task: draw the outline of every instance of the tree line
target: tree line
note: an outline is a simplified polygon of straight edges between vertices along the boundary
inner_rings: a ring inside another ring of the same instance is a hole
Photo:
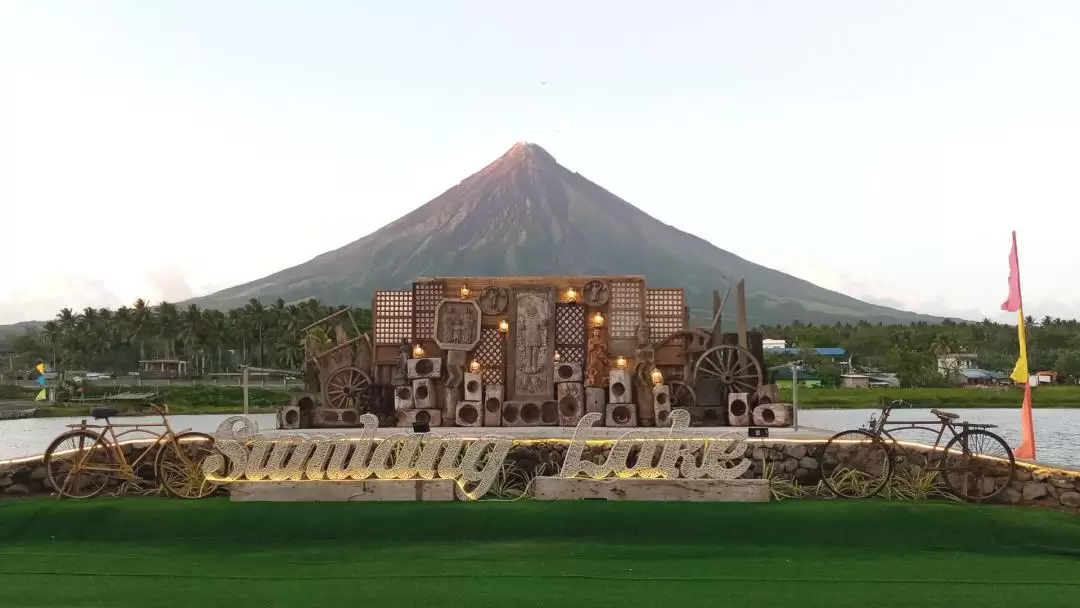
[[[245,306],[226,311],[204,309],[194,304],[183,307],[165,301],[153,306],[142,300],[116,310],[87,308],[80,312],[65,308],[36,332],[30,332],[10,340],[7,349],[20,369],[30,369],[37,360],[56,364],[57,368],[122,373],[138,369],[139,359],[177,359],[187,361],[193,374],[233,371],[244,365],[300,370],[303,358],[302,329],[344,307],[325,305],[314,299],[286,304],[281,298],[267,306],[252,298]],[[907,386],[934,386],[945,382],[937,372],[937,356],[951,352],[975,353],[982,368],[1010,372],[1018,354],[1017,326],[985,321],[977,322],[945,321],[941,323],[887,324],[869,322],[822,324],[794,322],[787,325],[765,325],[757,328],[768,338],[785,340],[790,347],[807,348],[838,346],[847,350],[856,366],[896,372]],[[1040,320],[1028,317],[1026,324],[1031,371],[1054,370],[1062,380],[1080,378],[1080,321],[1045,317]],[[371,330],[370,310],[354,309],[353,314],[361,331]],[[832,364],[820,360],[823,369]]]
[[[106,308],[85,308],[81,313],[65,307],[37,332],[29,332],[13,339],[8,347],[20,369],[29,369],[37,360],[56,365],[56,369],[124,373],[138,369],[138,361],[150,359],[174,359],[187,361],[189,372],[197,375],[238,370],[241,365],[293,370],[302,368],[303,352],[302,329],[345,307],[327,306],[314,299],[287,305],[281,298],[266,306],[253,298],[245,306],[225,311],[201,308],[196,303],[181,307],[166,301],[153,306],[140,299],[131,306],[113,310]],[[371,323],[370,310],[354,309],[353,315],[361,331],[369,331]]]
[[[897,373],[905,386],[940,386],[949,382],[938,373],[937,358],[945,354],[963,352],[975,354],[979,367],[993,371],[1011,372],[1019,353],[1018,331],[1016,325],[1002,324],[985,319],[980,322],[945,321],[934,324],[923,322],[900,325],[863,322],[831,325],[794,322],[789,325],[773,325],[760,328],[768,338],[783,339],[791,346],[802,348],[841,347],[851,354],[853,364],[859,367]],[[1029,316],[1025,321],[1029,366],[1030,371],[1056,371],[1059,381],[1074,381],[1080,377],[1080,321],[1048,317],[1037,320]],[[827,375],[832,375],[830,365],[822,361]]]

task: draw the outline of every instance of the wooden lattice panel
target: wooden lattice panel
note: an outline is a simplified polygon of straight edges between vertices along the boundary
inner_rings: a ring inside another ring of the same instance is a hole
[[[376,292],[374,300],[373,320],[374,330],[374,340],[377,345],[393,345],[412,340],[413,318],[413,291],[388,291],[384,290]]]
[[[680,289],[655,289],[651,288],[646,290],[645,316],[650,328],[650,340],[655,343],[676,332],[681,331],[685,328],[684,309],[684,291]]]
[[[556,351],[560,357],[560,361],[571,363],[584,363],[584,358],[585,350],[583,347],[561,346],[557,346]]]
[[[482,378],[485,384],[504,384],[504,341],[497,328],[481,328],[480,341],[476,347],[474,357],[480,362]]]
[[[631,339],[635,337],[637,329],[643,318],[643,284],[635,281],[611,281],[610,286],[610,338],[615,339]]]
[[[434,340],[434,332],[437,303],[444,298],[444,286],[442,282],[414,282],[412,295],[413,309],[413,335],[416,340]]]
[[[585,309],[582,304],[556,304],[556,345],[574,345],[579,346],[584,345],[586,336],[585,319]]]

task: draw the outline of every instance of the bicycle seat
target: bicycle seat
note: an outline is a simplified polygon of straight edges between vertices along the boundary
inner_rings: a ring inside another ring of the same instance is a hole
[[[107,419],[117,414],[119,410],[109,407],[96,407],[90,409],[90,415],[96,419]]]
[[[957,414],[949,412],[936,409],[931,409],[931,413],[939,417],[944,419],[955,420],[961,417]]]

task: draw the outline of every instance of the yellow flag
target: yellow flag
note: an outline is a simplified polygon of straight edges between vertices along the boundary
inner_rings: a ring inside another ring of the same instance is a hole
[[[35,366],[36,371],[40,374],[44,374],[45,370],[46,367],[44,363],[40,363]]]
[[[35,401],[42,401],[46,400],[46,389],[41,389],[37,394],[35,398]]]
[[[1019,356],[1012,373],[1010,377],[1013,381],[1019,384],[1026,384],[1029,379],[1029,374],[1027,356],[1025,328],[1024,325],[1024,314],[1021,307],[1018,311]]]

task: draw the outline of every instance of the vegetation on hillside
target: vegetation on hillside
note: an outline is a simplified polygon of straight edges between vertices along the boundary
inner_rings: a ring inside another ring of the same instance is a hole
[[[204,310],[194,303],[183,309],[165,301],[154,307],[141,300],[116,310],[87,308],[80,313],[64,308],[38,331],[15,337],[7,349],[15,355],[17,368],[29,370],[35,361],[55,362],[59,368],[123,373],[136,369],[139,358],[174,358],[186,360],[194,375],[234,370],[243,364],[284,369],[299,369],[302,357],[301,329],[341,308],[311,300],[287,304],[280,299],[267,307],[253,299],[246,306],[226,311]],[[975,322],[920,323],[897,325],[866,322],[824,325],[795,322],[791,324],[759,327],[765,336],[802,348],[840,346],[850,353],[856,366],[871,367],[898,373],[904,387],[943,387],[947,381],[937,373],[936,356],[949,352],[975,352],[982,368],[1011,371],[1018,351],[1016,326],[985,321]],[[1056,370],[1062,382],[1080,379],[1080,321],[1046,317],[1039,321],[1029,317],[1027,321],[1030,366],[1032,370]],[[797,355],[815,367],[818,376],[830,384],[839,383],[839,368],[834,361],[808,355]],[[353,311],[362,332],[370,329],[371,315],[369,310],[357,309]],[[792,357],[767,356],[766,366],[775,366]]]

